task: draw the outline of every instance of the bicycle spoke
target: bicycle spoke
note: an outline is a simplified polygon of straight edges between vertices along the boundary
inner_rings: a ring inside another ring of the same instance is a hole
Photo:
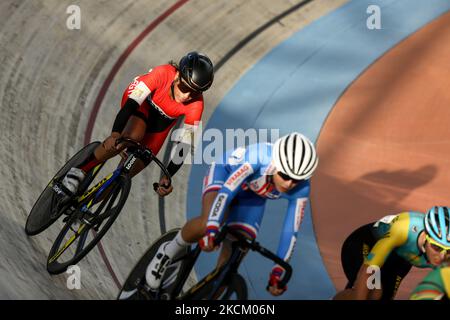
[[[81,233],[84,229],[86,225],[87,224],[81,224],[79,228],[64,245],[61,249],[59,249],[57,253],[49,259],[48,263],[52,263],[61,256],[74,241],[79,237]]]
[[[88,230],[87,230],[85,231],[84,231],[79,240],[76,251],[75,255],[77,255],[83,250],[88,234]]]
[[[91,216],[88,220],[91,224],[90,223],[91,226],[95,224],[98,219],[103,220],[101,215],[99,215],[99,214],[110,200],[113,195],[114,195],[113,192],[109,192],[105,199],[103,199],[99,206],[95,211],[94,213],[90,213],[89,215]],[[79,240],[76,251],[75,250],[75,255],[77,255],[83,250],[86,240],[88,236],[88,230],[86,230],[79,239]],[[89,205],[88,203],[87,208],[91,208],[93,199],[91,199]],[[84,213],[83,215],[84,219],[88,213]],[[113,190],[114,191],[118,188],[117,184]]]
[[[101,221],[109,217],[111,214],[112,207],[114,203],[114,201],[110,201],[110,199],[114,197],[114,200],[118,198],[117,195],[118,195],[120,191],[120,187],[119,185],[115,185],[111,191],[107,196],[107,198],[102,201],[102,203],[99,208],[98,207],[94,214],[95,215],[94,222],[95,220],[99,220]],[[103,213],[98,214],[97,212],[101,212],[102,206],[104,207],[107,203],[108,205],[106,209],[105,209]]]

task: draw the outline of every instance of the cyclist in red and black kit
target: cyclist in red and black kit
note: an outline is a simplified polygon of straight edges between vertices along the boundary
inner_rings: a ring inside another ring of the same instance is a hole
[[[116,117],[111,133],[89,158],[76,168],[71,168],[63,180],[63,185],[72,193],[76,193],[79,185],[89,171],[99,164],[115,156],[127,147],[126,143],[116,144],[116,140],[120,137],[130,138],[143,144],[150,148],[154,154],[158,153],[166,138],[180,116],[185,116],[184,122],[183,133],[174,146],[177,160],[172,159],[169,163],[168,170],[172,177],[181,166],[190,148],[193,153],[194,144],[193,135],[201,118],[204,106],[203,92],[209,89],[213,81],[214,75],[214,70],[212,62],[206,55],[195,52],[191,52],[182,57],[178,65],[172,61],[167,64],[158,66],[143,75],[137,76],[124,92],[121,103],[121,108]],[[162,177],[157,191],[160,196],[165,196],[173,190],[172,186],[166,187],[168,181],[166,177]],[[136,175],[149,164],[139,160],[133,167],[132,176]]]

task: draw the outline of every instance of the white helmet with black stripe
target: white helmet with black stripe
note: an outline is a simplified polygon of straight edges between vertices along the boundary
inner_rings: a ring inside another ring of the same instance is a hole
[[[305,136],[297,132],[293,132],[276,140],[273,147],[272,156],[276,169],[293,179],[298,180],[305,180],[310,178],[318,165],[318,157],[313,143]]]

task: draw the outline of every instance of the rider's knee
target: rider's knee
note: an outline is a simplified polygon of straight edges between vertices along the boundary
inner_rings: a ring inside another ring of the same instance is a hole
[[[144,139],[146,132],[146,126],[147,126],[144,120],[140,118],[135,116],[131,116],[122,132],[121,133],[121,137],[131,139],[135,141],[140,142]]]
[[[123,138],[130,139],[134,141],[138,142],[142,141],[145,135],[146,134],[141,133],[137,131],[132,131],[130,132],[123,132],[120,136],[120,138]],[[132,144],[131,143],[123,142],[117,145],[117,149],[119,152],[122,151],[126,148],[132,146]]]

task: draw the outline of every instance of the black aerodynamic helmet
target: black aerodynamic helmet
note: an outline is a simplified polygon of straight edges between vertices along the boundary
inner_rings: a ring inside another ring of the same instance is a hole
[[[205,55],[194,51],[195,52],[190,52],[183,57],[181,59],[179,63],[179,71],[182,78],[191,88],[197,91],[205,91],[209,89],[213,82],[214,76],[214,68],[212,63],[210,59]]]

